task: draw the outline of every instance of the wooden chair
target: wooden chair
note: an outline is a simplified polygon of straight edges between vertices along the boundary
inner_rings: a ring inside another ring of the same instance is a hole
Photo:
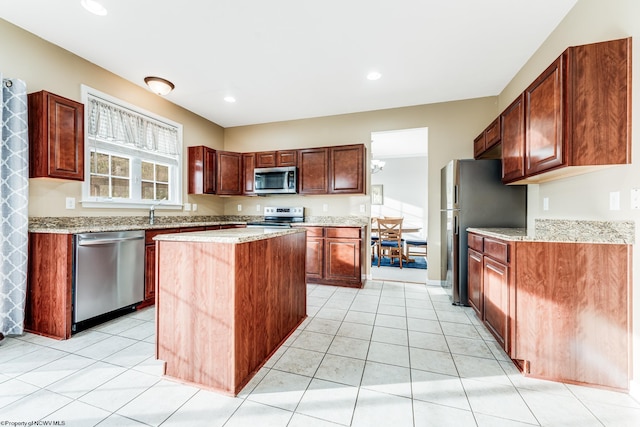
[[[371,221],[371,243],[370,241],[371,247],[371,259],[373,262],[374,256],[374,255],[378,247],[378,243],[379,239],[377,232],[377,218],[372,216]]]
[[[415,259],[412,258],[412,256],[424,257],[426,260],[427,254],[427,241],[419,239],[406,239],[405,244],[405,253],[407,262],[415,262]]]
[[[383,256],[389,257],[392,265],[394,258],[398,258],[400,268],[402,268],[403,258],[403,250],[402,227],[403,218],[386,218],[378,218],[377,222],[378,226],[378,234],[379,240],[377,245],[378,247],[378,267],[380,267],[380,261]]]

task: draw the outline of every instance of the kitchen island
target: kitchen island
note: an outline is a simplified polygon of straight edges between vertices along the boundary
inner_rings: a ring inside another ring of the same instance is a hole
[[[302,229],[287,229],[246,228],[156,235],[156,357],[165,362],[165,376],[235,396],[270,356],[306,317],[306,294],[305,271],[306,235]]]

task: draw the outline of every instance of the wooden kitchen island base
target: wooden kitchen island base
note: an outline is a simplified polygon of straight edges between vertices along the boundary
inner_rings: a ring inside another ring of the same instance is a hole
[[[156,236],[156,322],[157,332],[156,357],[165,362],[165,374],[170,377],[224,393],[236,395],[268,358],[306,317],[306,294],[305,271],[306,237],[304,231],[292,229],[272,232],[262,229],[236,229]]]

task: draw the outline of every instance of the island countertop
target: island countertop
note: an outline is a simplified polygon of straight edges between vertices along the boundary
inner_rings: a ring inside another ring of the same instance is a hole
[[[304,233],[306,230],[299,228],[274,228],[252,227],[250,228],[236,228],[216,230],[205,231],[187,232],[157,235],[153,239],[157,241],[199,242],[210,243],[231,243],[235,244],[267,239],[275,237],[298,233]]]

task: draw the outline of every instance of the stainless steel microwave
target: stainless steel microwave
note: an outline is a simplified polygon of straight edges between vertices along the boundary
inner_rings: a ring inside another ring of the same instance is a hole
[[[297,193],[297,167],[254,168],[254,191],[258,194],[293,194]]]

